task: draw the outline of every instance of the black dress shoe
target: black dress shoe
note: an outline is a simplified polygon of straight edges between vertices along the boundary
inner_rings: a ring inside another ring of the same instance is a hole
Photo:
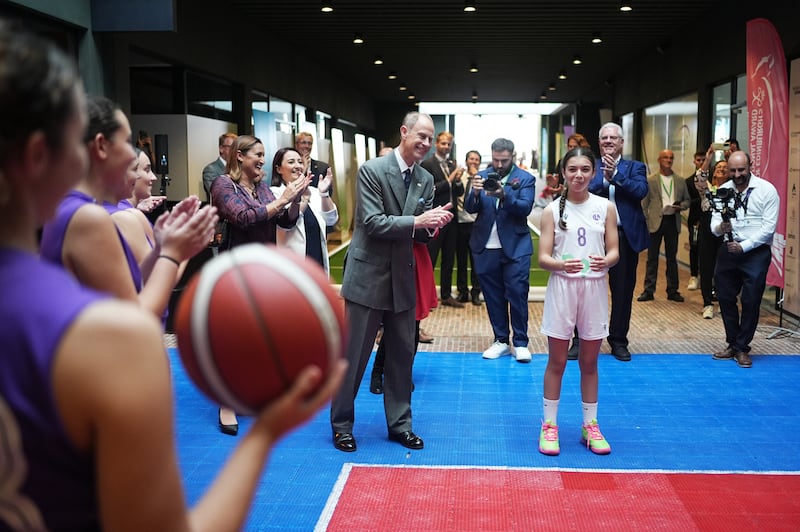
[[[674,292],[676,293],[669,294],[667,297],[668,300],[676,302],[684,302],[685,300],[683,296],[678,292]]]
[[[567,354],[567,360],[576,360],[579,358],[580,344],[579,340],[576,337],[572,342]]]
[[[621,361],[626,362],[631,360],[631,354],[626,346],[619,345],[617,346],[612,346],[611,353],[617,360]]]
[[[473,293],[471,300],[473,305],[478,306],[480,306],[482,303],[480,299],[480,295],[479,293],[475,293],[474,295]]]
[[[401,433],[389,433],[389,439],[399,443],[403,446],[410,449],[417,450],[424,448],[424,443],[422,439],[409,430]]]
[[[343,452],[352,452],[356,451],[356,441],[354,438],[352,433],[334,433],[333,441],[335,448]]]
[[[377,373],[373,371],[371,375],[370,384],[370,391],[371,393],[379,395],[383,393],[383,377],[382,373]]]
[[[654,297],[652,293],[647,292],[643,292],[640,296],[637,297],[637,301],[641,302],[654,300]]]
[[[466,303],[469,302],[470,298],[468,294],[466,293],[461,293],[458,298],[458,301],[462,303]]]
[[[234,436],[238,435],[238,423],[230,424],[223,424],[221,417],[221,409],[218,412],[218,423],[220,431],[224,434]]]

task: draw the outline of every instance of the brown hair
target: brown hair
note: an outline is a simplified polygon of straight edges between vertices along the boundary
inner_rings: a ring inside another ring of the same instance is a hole
[[[249,135],[242,135],[237,137],[232,146],[226,166],[225,172],[234,182],[238,182],[241,177],[241,168],[237,157],[238,153],[245,154],[257,144],[263,144],[259,138]]]
[[[561,166],[560,168],[562,175],[565,173],[566,164],[568,160],[577,157],[586,157],[591,163],[593,173],[596,167],[596,161],[593,153],[589,147],[582,147],[580,146],[567,152],[561,162]],[[559,220],[558,225],[563,230],[567,230],[567,227],[565,215],[565,206],[568,193],[568,182],[565,177],[564,184],[564,188],[559,203]]]

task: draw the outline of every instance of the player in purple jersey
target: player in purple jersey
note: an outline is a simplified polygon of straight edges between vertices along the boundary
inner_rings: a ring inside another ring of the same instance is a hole
[[[345,363],[340,364],[316,393],[322,377],[320,368],[308,367],[298,378],[292,389],[261,412],[210,488],[193,509],[187,510],[176,459],[170,373],[158,320],[138,305],[104,296],[82,287],[64,269],[38,259],[36,229],[53,215],[60,200],[87,169],[87,153],[83,138],[87,121],[82,87],[71,62],[52,46],[0,20],[0,208],[0,445],[0,530],[188,530],[197,528],[240,530],[270,449],[283,434],[313,416],[339,386]]]

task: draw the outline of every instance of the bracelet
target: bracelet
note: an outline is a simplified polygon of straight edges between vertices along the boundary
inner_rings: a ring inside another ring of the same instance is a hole
[[[165,259],[175,264],[176,267],[179,267],[180,265],[179,261],[174,258],[167,255],[162,254],[158,256],[158,259]]]
[[[320,192],[320,194],[319,195],[324,198],[325,197],[330,197],[330,193],[326,191],[327,192]]]

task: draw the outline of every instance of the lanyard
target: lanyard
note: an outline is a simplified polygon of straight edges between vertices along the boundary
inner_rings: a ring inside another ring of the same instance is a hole
[[[664,185],[664,181],[662,178],[661,181],[662,188],[667,195],[667,199],[672,199],[673,183],[674,185],[672,177],[670,177],[669,184],[669,188],[668,188]]]
[[[744,199],[742,199],[742,193],[737,191],[735,198],[735,204],[734,209],[737,209],[738,207],[742,207],[745,216],[747,216],[747,208],[749,200],[749,197],[754,187],[749,187],[745,195]]]

